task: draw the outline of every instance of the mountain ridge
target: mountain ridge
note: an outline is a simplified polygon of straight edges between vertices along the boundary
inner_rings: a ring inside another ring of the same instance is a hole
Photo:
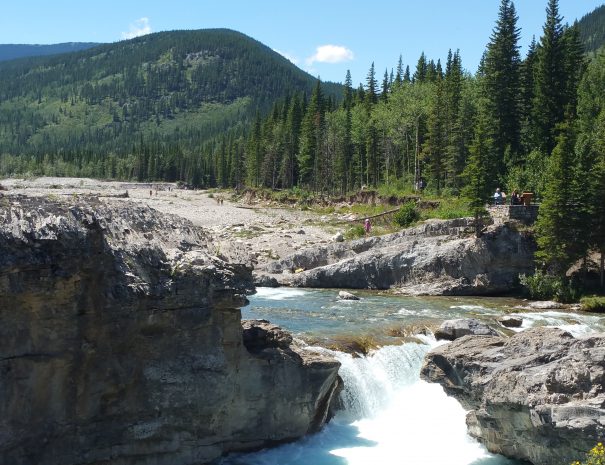
[[[203,30],[159,32],[111,44],[105,44],[73,53],[0,62],[0,153],[12,163],[23,164],[14,157],[28,156],[32,166],[14,166],[15,171],[41,171],[40,164],[53,165],[57,157],[69,163],[80,164],[93,158],[99,163],[107,162],[108,155],[115,155],[116,168],[109,175],[131,176],[126,170],[133,162],[125,157],[135,152],[174,153],[176,158],[193,157],[216,138],[231,134],[242,134],[258,113],[266,113],[275,101],[299,93],[309,94],[317,80],[262,43],[242,33],[228,29],[201,29]],[[325,92],[336,100],[341,93],[341,85],[325,83]],[[183,166],[170,171],[191,169]]]
[[[46,56],[58,54],[69,53],[84,50],[95,47],[103,44],[91,42],[66,42],[54,44],[0,44],[0,62],[23,58],[39,56]]]

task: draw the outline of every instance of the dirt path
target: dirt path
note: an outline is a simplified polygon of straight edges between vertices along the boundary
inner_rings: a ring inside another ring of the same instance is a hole
[[[187,218],[196,225],[209,230],[213,238],[213,246],[217,254],[223,255],[233,261],[257,266],[274,259],[282,257],[296,250],[318,244],[330,242],[336,230],[328,225],[319,215],[294,209],[254,207],[230,201],[228,193],[211,194],[207,191],[178,189],[173,183],[135,183],[107,182],[83,178],[63,178],[43,177],[29,180],[19,179],[2,179],[0,184],[7,189],[6,194],[14,193],[38,196],[98,195],[111,202],[132,202],[144,204],[163,212]],[[223,203],[217,202],[217,197],[222,197]],[[129,198],[118,198],[127,193]]]

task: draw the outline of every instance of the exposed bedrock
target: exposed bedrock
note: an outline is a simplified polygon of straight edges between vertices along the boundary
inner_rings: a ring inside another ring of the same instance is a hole
[[[389,235],[333,244],[304,250],[278,261],[272,262],[259,271],[276,278],[280,284],[301,287],[395,289],[408,294],[445,295],[482,295],[507,293],[517,287],[519,274],[533,272],[534,267],[533,254],[535,247],[532,237],[510,224],[491,226],[481,238],[475,238],[472,234],[472,219],[458,219],[445,221],[433,220],[414,228]],[[306,271],[292,273],[302,268]]]
[[[485,445],[489,450],[512,458],[526,460],[536,465],[564,464],[583,459],[586,452],[603,439],[605,432],[605,338],[603,334],[577,339],[564,331],[552,328],[535,328],[517,334],[509,338],[497,336],[466,336],[451,343],[436,348],[427,354],[421,374],[425,380],[441,384],[447,393],[457,398],[468,411],[467,418],[469,433]]]
[[[239,309],[252,285],[249,268],[227,264],[207,252],[208,237],[188,221],[118,200],[107,201],[0,196],[0,464],[39,465],[106,464],[184,465],[205,463],[228,451],[253,449],[296,438],[320,428],[329,416],[330,405],[339,385],[337,360],[308,352],[291,341],[280,329],[261,322],[248,323],[245,345]]]

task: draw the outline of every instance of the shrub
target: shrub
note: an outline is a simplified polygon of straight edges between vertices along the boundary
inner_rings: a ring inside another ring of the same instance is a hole
[[[350,228],[345,232],[344,236],[346,240],[356,239],[364,236],[365,235],[365,231],[363,226],[361,225],[355,225]]]
[[[406,202],[394,216],[393,219],[394,223],[401,227],[406,227],[419,220],[420,219],[420,215],[418,211],[414,202]]]
[[[560,277],[549,274],[537,269],[533,275],[519,275],[520,282],[525,288],[530,298],[540,300],[553,299],[562,302],[567,302],[576,301],[579,296],[578,290],[569,282]]]
[[[605,296],[591,296],[587,297],[583,297],[580,301],[582,306],[582,310],[590,312],[605,312]]]

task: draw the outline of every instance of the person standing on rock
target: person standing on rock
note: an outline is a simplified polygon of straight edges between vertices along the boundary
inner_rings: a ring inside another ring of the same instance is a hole
[[[364,227],[365,235],[367,236],[370,234],[371,226],[370,220],[367,217],[364,222]]]

